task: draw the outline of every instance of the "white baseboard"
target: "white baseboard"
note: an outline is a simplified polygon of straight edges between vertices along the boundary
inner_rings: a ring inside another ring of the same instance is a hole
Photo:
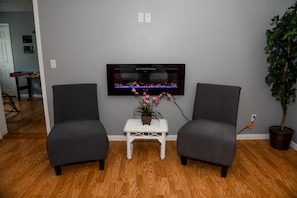
[[[297,144],[291,141],[290,146],[291,147],[295,150],[297,151]]]
[[[32,97],[38,98],[42,98],[42,94],[32,94]],[[20,94],[20,97],[28,98],[30,96],[27,94]]]
[[[126,141],[127,139],[125,135],[108,135],[108,140],[111,141]]]
[[[269,134],[241,134],[237,135],[237,140],[260,140],[269,139]]]
[[[269,139],[269,134],[241,134],[237,135],[237,140],[264,140]],[[110,141],[126,141],[126,136],[124,135],[108,135],[109,142]],[[166,141],[176,141],[177,139],[177,135],[170,135],[166,136]],[[290,146],[295,150],[297,150],[297,144],[291,141],[291,142]]]
[[[110,141],[126,141],[127,139],[125,135],[108,135],[109,142]],[[176,141],[177,139],[177,135],[170,135],[166,136],[166,141]]]
[[[237,140],[254,140],[265,139],[269,139],[269,134],[239,134],[241,135],[237,135]],[[126,136],[124,135],[108,135],[109,140],[112,141],[126,141]],[[177,139],[177,135],[167,135],[166,137],[166,141],[176,141]]]

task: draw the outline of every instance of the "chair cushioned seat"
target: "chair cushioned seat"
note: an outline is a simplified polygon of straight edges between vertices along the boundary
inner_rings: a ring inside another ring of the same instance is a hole
[[[55,124],[50,133],[47,140],[47,148],[50,162],[52,166],[58,166],[67,164],[80,162],[87,161],[91,161],[105,159],[107,155],[108,143],[108,139],[103,124],[98,120],[85,120],[81,121],[75,121],[57,124]]]
[[[187,165],[187,158],[191,158],[197,160],[219,165],[222,167],[221,172],[221,177],[226,177],[227,171],[232,164],[236,149],[236,128],[239,99],[241,88],[236,86],[202,83],[198,83],[197,86],[192,120],[182,126],[178,132],[177,143],[177,151],[180,156],[182,165]]]
[[[99,161],[99,166],[100,170],[104,170],[104,162],[108,152],[108,140],[107,133],[99,118],[99,114],[97,92],[97,84],[93,83],[88,84],[77,84],[55,85],[53,87],[54,121],[54,125],[47,138],[47,150],[50,163],[55,169],[57,175],[61,175],[61,165],[91,161]]]
[[[177,147],[179,156],[186,156],[190,158],[196,159],[200,159],[211,163],[229,166],[231,165],[233,160],[233,156],[235,152],[236,142],[236,136],[234,135],[236,132],[236,127],[225,123],[202,119],[194,119],[185,124],[179,131]],[[199,138],[197,138],[197,134],[199,134]]]

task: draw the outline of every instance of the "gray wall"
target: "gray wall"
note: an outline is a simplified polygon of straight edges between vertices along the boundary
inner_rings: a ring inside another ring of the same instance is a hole
[[[283,13],[286,8],[295,1],[263,0],[242,1],[228,0],[224,1],[168,0],[153,0],[149,1],[135,0],[117,1],[113,0],[91,1],[73,1],[68,0],[56,1],[38,0],[45,72],[49,106],[50,120],[53,125],[52,85],[58,84],[94,82],[98,84],[100,116],[102,121],[110,135],[122,135],[123,128],[126,120],[133,117],[132,113],[137,104],[133,96],[107,96],[106,63],[186,63],[185,95],[176,97],[178,103],[187,117],[191,118],[196,84],[201,82],[237,85],[242,87],[238,119],[238,131],[249,123],[251,114],[256,113],[258,118],[253,128],[241,132],[252,134],[268,134],[268,126],[279,124],[281,119],[281,107],[271,96],[269,88],[264,81],[267,71],[266,56],[263,51],[265,44],[265,32],[270,26],[270,20],[274,15]],[[187,122],[173,103],[162,101],[158,109],[168,121],[170,129],[169,135],[176,135],[179,128]],[[152,17],[152,23],[137,23],[137,12],[150,12]],[[294,121],[297,111],[296,105],[292,106],[289,110],[288,126],[297,130],[297,125]],[[50,69],[50,59],[57,59],[57,69]],[[297,137],[295,133],[293,141],[297,142]]]
[[[28,11],[32,12],[33,10],[32,0],[13,0],[6,1],[8,0],[3,0],[1,1],[0,2],[0,12],[28,12]]]
[[[38,56],[37,54],[36,39],[35,33],[32,32],[35,30],[34,23],[34,17],[33,12],[0,12],[0,23],[9,23],[12,44],[13,56],[14,61],[15,71],[21,71],[32,72],[39,71]],[[22,35],[32,35],[32,43],[23,43]],[[38,79],[34,79],[34,92],[40,93],[40,84]],[[34,53],[32,54],[28,53],[24,53],[24,46],[33,46]],[[26,79],[20,78],[20,84],[22,85],[26,84]],[[27,92],[27,90],[23,90],[21,93]]]
[[[11,38],[12,42],[13,55],[15,67],[15,70],[20,71],[34,71],[39,70],[38,59],[37,55],[36,40],[35,34],[32,33],[33,30],[35,30],[34,23],[34,19],[33,12],[0,12],[0,23],[8,23],[10,27]],[[22,36],[24,35],[32,35],[33,43],[23,43]],[[26,46],[34,46],[34,54],[25,54],[23,47]]]

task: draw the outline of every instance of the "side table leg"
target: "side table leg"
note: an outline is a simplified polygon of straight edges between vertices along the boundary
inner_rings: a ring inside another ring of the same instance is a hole
[[[161,142],[160,149],[160,157],[162,160],[165,159],[165,154],[166,144],[165,133],[162,133],[161,139],[160,144]]]
[[[20,97],[20,89],[19,84],[18,77],[15,77],[16,83],[17,93],[19,102],[21,100]]]
[[[127,158],[130,159],[132,158],[133,148],[133,141],[132,143],[133,139],[132,140],[131,136],[130,132],[127,132]]]
[[[27,78],[27,80],[28,92],[29,98],[26,100],[31,100],[32,96],[32,78]]]

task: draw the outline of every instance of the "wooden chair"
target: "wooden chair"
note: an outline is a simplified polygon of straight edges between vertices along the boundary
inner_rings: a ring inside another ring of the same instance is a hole
[[[11,96],[5,93],[2,93],[3,103],[4,105],[7,104],[12,108],[8,110],[6,109],[4,109],[5,112],[9,112],[4,115],[6,116],[13,112],[19,113],[20,112],[16,106],[14,101],[13,100]]]

